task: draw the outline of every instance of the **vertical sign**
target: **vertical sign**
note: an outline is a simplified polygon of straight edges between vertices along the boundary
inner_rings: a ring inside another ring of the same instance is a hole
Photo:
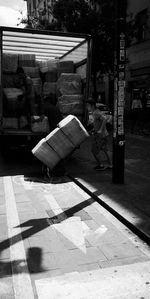
[[[0,132],[2,129],[2,115],[3,105],[2,100],[3,102],[2,95],[2,31],[0,28]]]
[[[125,91],[125,72],[126,54],[126,50],[125,46],[126,42],[125,30],[126,14],[126,0],[115,0],[115,40],[114,63],[114,104],[113,127],[113,164],[112,179],[113,183],[124,183],[124,160],[125,144],[124,121],[124,113]]]

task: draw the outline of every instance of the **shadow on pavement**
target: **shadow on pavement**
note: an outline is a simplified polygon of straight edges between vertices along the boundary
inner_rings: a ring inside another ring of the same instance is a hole
[[[150,139],[145,139],[138,136],[126,135],[125,158],[125,180],[124,184],[112,184],[112,172],[107,170],[103,171],[96,172],[93,168],[95,162],[91,154],[90,148],[90,144],[89,140],[82,144],[79,152],[74,155],[74,162],[70,163],[69,167],[71,176],[76,178],[82,184],[93,192],[104,201],[113,208],[129,220],[140,229],[150,236],[150,183],[149,185],[150,177]]]
[[[28,269],[29,273],[36,273],[43,272],[47,271],[42,267],[42,252],[41,248],[37,247],[32,247],[28,249],[27,254],[27,260],[15,260],[7,262],[8,261],[0,261],[0,278],[7,276],[11,276],[12,274],[25,273],[26,273]]]
[[[21,233],[21,236],[20,234],[13,236],[10,240],[9,238],[5,240],[0,243],[0,255],[3,250],[4,250],[17,243],[20,242],[21,238],[24,240],[25,239],[36,234],[45,229],[49,226],[60,223],[65,220],[73,216],[78,212],[82,210],[86,207],[92,204],[95,201],[91,198],[85,201],[65,210],[57,215],[47,218],[32,219],[23,223],[21,223],[18,227],[31,227]],[[42,256],[42,249],[38,247],[33,247],[29,249],[28,248],[27,257],[27,262],[30,274],[31,273],[35,273],[47,271],[41,266]],[[13,274],[19,274],[17,273],[26,271],[25,261],[24,260],[20,260],[8,262],[3,262],[1,259],[0,264],[0,278],[6,276],[11,275],[12,271],[11,268],[11,264],[14,268],[13,269]],[[50,213],[50,211],[47,211],[48,216]]]

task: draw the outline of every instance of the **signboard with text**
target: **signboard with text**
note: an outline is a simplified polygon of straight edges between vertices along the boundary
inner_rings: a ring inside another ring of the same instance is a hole
[[[115,41],[114,64],[114,103],[113,126],[113,170],[112,177],[113,183],[124,183],[124,157],[125,143],[124,122],[124,117],[125,95],[125,75],[126,53],[126,46],[125,23],[125,10],[122,10],[121,6],[123,2],[125,8],[125,0],[120,1],[116,0],[116,4],[115,11],[116,9],[115,30]]]

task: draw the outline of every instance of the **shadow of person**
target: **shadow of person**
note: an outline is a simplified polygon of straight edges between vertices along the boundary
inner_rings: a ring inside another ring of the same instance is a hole
[[[0,262],[0,278],[13,275],[17,275],[19,273],[27,273],[29,270],[29,273],[36,273],[43,272],[47,271],[42,267],[42,252],[41,248],[37,247],[31,247],[33,248],[29,248],[27,252],[27,260],[21,259],[9,261],[4,261]]]
[[[27,262],[28,268],[30,273],[36,273],[43,272],[47,271],[42,267],[42,249],[38,247],[31,247],[33,248],[29,248],[27,252]]]

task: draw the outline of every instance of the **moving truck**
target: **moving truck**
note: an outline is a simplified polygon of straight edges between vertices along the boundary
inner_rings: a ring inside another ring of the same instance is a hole
[[[86,123],[86,111],[85,106],[86,100],[89,96],[90,92],[91,61],[92,51],[92,40],[90,35],[58,32],[43,30],[28,29],[5,27],[0,27],[0,148],[4,150],[10,145],[23,145],[32,146],[43,137],[51,130],[46,117],[41,121],[37,110],[34,114],[30,113],[30,122],[26,115],[25,110],[23,105],[21,110],[18,109],[23,97],[23,92],[21,88],[15,85],[18,67],[22,69],[32,84],[34,94],[30,95],[34,98],[35,112],[38,105],[38,99],[42,99],[43,106],[46,100],[58,106],[64,118],[69,114],[77,116],[84,126]]]

